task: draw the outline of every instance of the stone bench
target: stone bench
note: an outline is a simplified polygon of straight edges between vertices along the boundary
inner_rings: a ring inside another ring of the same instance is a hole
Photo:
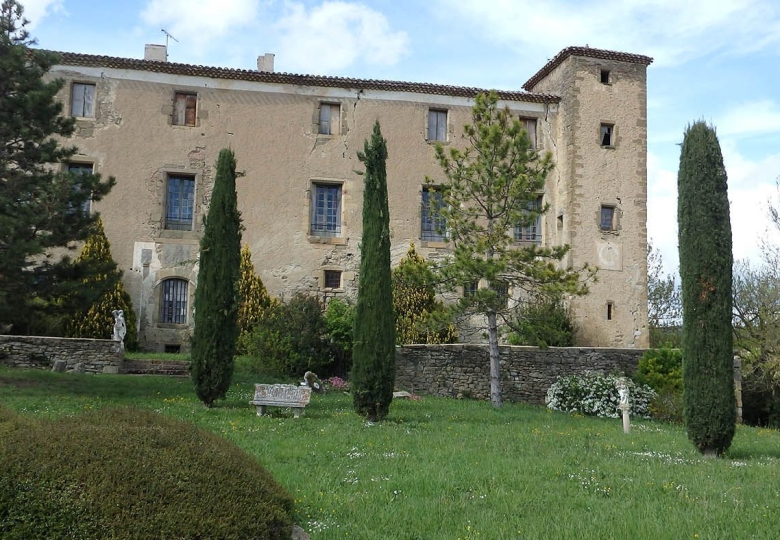
[[[253,400],[249,403],[256,406],[258,416],[264,415],[267,407],[271,406],[278,407],[286,407],[293,408],[295,418],[299,418],[303,411],[305,406],[309,403],[311,395],[311,389],[307,387],[282,384],[255,384],[255,392]]]

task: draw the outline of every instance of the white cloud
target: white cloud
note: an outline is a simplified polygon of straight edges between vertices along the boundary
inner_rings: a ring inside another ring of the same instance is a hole
[[[540,2],[529,0],[497,0],[489,4],[481,0],[460,0],[456,2],[441,0],[442,5],[480,27],[492,39],[518,46],[538,48],[542,42],[547,53],[554,53],[568,45],[589,45],[593,47],[627,51],[653,56],[657,65],[674,65],[715,52],[748,52],[779,44],[780,6],[773,0],[691,0],[683,2],[676,0],[643,0],[574,2],[563,0]]]
[[[180,43],[201,53],[218,38],[229,39],[231,30],[251,24],[255,21],[259,0],[149,0],[141,16],[146,23],[164,28],[174,36]]]
[[[408,35],[402,31],[393,31],[384,15],[362,4],[330,0],[308,11],[301,3],[287,3],[287,14],[279,20],[276,26],[281,35],[279,42],[280,50],[278,56],[289,70],[320,74],[338,73],[359,60],[370,64],[393,65],[408,51]]]
[[[743,103],[727,111],[715,121],[718,136],[751,135],[774,133],[780,133],[780,107],[777,103],[770,100],[761,100]]]
[[[24,9],[24,17],[30,21],[30,23],[27,27],[28,31],[34,29],[45,17],[51,13],[56,12],[62,9],[63,0],[24,0],[20,2]]]

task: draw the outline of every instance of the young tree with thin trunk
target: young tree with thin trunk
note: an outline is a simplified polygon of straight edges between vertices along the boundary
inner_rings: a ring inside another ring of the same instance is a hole
[[[365,164],[363,214],[363,233],[361,241],[361,257],[353,347],[352,390],[354,407],[357,413],[372,422],[380,420],[387,416],[392,399],[395,379],[395,329],[390,262],[390,237],[386,167],[387,151],[386,140],[381,136],[380,123],[376,121],[371,138],[364,143],[364,151],[358,153],[359,160]]]
[[[55,299],[65,297],[71,283],[80,283],[85,273],[68,258],[51,258],[43,256],[53,248],[64,247],[75,248],[74,242],[86,239],[98,216],[82,209],[89,200],[99,201],[115,184],[113,178],[101,182],[100,175],[66,173],[61,169],[78,150],[74,147],[62,147],[57,138],[68,138],[74,131],[74,119],[62,115],[63,105],[56,95],[65,82],[60,79],[45,82],[44,76],[58,60],[57,54],[30,47],[36,43],[25,29],[22,6],[14,0],[4,0],[0,6],[0,326],[12,323],[14,333],[28,332],[36,319],[50,315],[61,308]]]
[[[465,150],[436,145],[436,156],[443,170],[446,181],[434,189],[442,195],[433,211],[446,225],[446,231],[454,252],[440,267],[442,281],[448,289],[479,282],[489,285],[461,298],[458,308],[461,312],[482,314],[486,317],[489,342],[491,401],[496,408],[502,405],[500,380],[499,320],[509,324],[512,302],[508,294],[511,289],[517,295],[538,293],[583,295],[588,291],[582,276],[589,279],[594,273],[586,266],[579,270],[565,269],[559,263],[570,249],[568,245],[544,247],[531,243],[516,245],[513,234],[516,228],[528,227],[549,209],[549,203],[538,204],[545,187],[545,180],[553,165],[550,153],[540,155],[529,139],[523,124],[507,109],[499,108],[497,93],[477,95],[472,112],[473,123],[464,127],[464,134],[469,144]]]
[[[194,303],[194,329],[191,354],[191,374],[198,397],[210,408],[216,399],[224,398],[231,383],[238,330],[237,322],[239,301],[238,286],[240,275],[241,249],[241,219],[237,207],[236,182],[236,160],[232,150],[222,149],[219,154],[213,191],[200,246],[199,273]]]
[[[700,120],[687,128],[682,145],[678,178],[678,224],[683,316],[683,333],[682,337],[684,414],[688,436],[703,455],[710,457],[719,456],[729,448],[735,432],[736,410],[733,374],[732,297],[732,242],[726,172],[715,129]]]

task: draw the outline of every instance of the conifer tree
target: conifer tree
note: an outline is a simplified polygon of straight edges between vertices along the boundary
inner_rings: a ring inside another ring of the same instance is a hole
[[[126,323],[125,347],[129,350],[137,350],[137,330],[136,317],[129,294],[125,291],[121,278],[121,274],[111,254],[109,242],[105,234],[102,220],[98,219],[95,225],[93,233],[88,237],[76,262],[89,267],[91,276],[83,280],[84,288],[92,288],[99,297],[87,310],[75,313],[67,323],[66,334],[71,337],[102,339],[111,339],[115,320],[112,314],[113,310],[123,310]]]
[[[715,129],[701,120],[688,127],[682,145],[678,178],[678,226],[683,315],[683,333],[682,337],[684,414],[689,438],[702,454],[709,457],[719,456],[729,448],[735,432],[736,410],[733,375],[732,296],[732,242],[726,172]]]
[[[363,152],[358,152],[358,159],[365,164],[363,212],[363,233],[361,241],[361,258],[353,348],[352,389],[354,406],[357,413],[372,422],[383,419],[388,413],[392,399],[395,379],[395,343],[390,261],[390,237],[386,167],[387,147],[377,120],[370,141],[365,141]]]
[[[218,157],[214,187],[201,241],[198,278],[194,302],[194,331],[191,344],[191,373],[197,395],[206,406],[211,407],[216,399],[224,398],[232,379],[235,351],[238,334],[238,285],[240,277],[241,247],[241,219],[237,207],[236,180],[236,159],[232,150],[222,149]]]
[[[468,144],[465,150],[437,144],[435,153],[446,179],[436,190],[442,197],[434,209],[442,223],[446,223],[446,232],[454,248],[452,255],[440,266],[441,282],[451,289],[465,284],[486,282],[488,286],[462,298],[458,305],[462,313],[485,315],[489,345],[491,401],[494,407],[502,406],[500,383],[499,319],[508,324],[512,306],[508,295],[510,288],[517,292],[582,295],[587,293],[586,281],[595,274],[587,265],[579,269],[569,269],[559,264],[569,250],[569,245],[543,247],[532,244],[518,246],[513,241],[515,227],[528,227],[549,210],[549,204],[538,205],[539,194],[544,191],[546,178],[553,165],[551,153],[540,154],[529,139],[524,126],[508,109],[498,107],[498,94],[477,94],[472,112],[472,124],[464,125],[464,135]]]
[[[73,242],[86,239],[97,216],[80,210],[89,199],[97,201],[109,192],[114,182],[113,178],[101,182],[100,175],[88,174],[80,175],[62,172],[62,167],[76,151],[75,147],[62,147],[58,141],[71,135],[74,130],[74,119],[62,116],[63,103],[55,97],[65,82],[61,79],[47,80],[43,77],[58,60],[57,54],[30,47],[36,43],[25,29],[22,6],[14,0],[3,0],[0,6],[0,323],[12,323],[14,333],[24,333],[37,317],[48,315],[61,307],[53,299],[66,296],[60,285],[79,281],[83,275],[70,259],[52,259],[41,256],[52,248],[67,246]]]
[[[424,343],[430,344],[443,343],[452,343],[456,338],[456,331],[444,306],[435,296],[434,275],[428,262],[416,252],[415,245],[411,244],[406,256],[402,258],[398,266],[392,270],[393,304],[396,320],[396,341],[398,345]]]
[[[261,279],[255,272],[251,257],[249,246],[245,244],[241,250],[240,277],[238,288],[239,294],[239,304],[237,324],[239,329],[238,346],[240,352],[245,352],[245,342],[248,336],[261,320],[264,311],[275,302],[269,295]]]

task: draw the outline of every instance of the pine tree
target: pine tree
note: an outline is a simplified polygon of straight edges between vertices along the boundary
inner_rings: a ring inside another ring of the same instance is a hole
[[[61,168],[76,151],[76,147],[62,147],[55,137],[66,138],[74,132],[74,119],[62,117],[63,105],[55,96],[65,83],[60,79],[46,82],[43,77],[58,60],[58,55],[29,47],[35,43],[24,28],[27,22],[23,17],[23,7],[13,0],[4,0],[0,6],[0,323],[12,323],[14,333],[26,332],[37,316],[50,314],[60,306],[51,299],[65,295],[59,286],[71,280],[80,281],[81,275],[69,259],[55,260],[40,256],[52,248],[65,246],[87,237],[97,215],[79,211],[88,199],[99,200],[111,190],[115,180],[101,181],[99,175],[88,174],[80,175],[61,172]]]
[[[251,252],[248,245],[244,245],[241,251],[240,278],[238,288],[239,293],[238,324],[239,331],[238,344],[239,352],[246,352],[245,342],[248,336],[261,320],[265,310],[275,302],[269,295],[261,279],[255,272],[251,257]]]
[[[75,313],[68,322],[66,328],[66,335],[72,337],[102,339],[112,339],[115,319],[112,314],[112,310],[123,310],[126,323],[125,347],[129,350],[137,349],[137,330],[136,317],[129,294],[125,291],[121,278],[121,274],[111,254],[109,242],[105,234],[102,220],[98,219],[91,235],[86,241],[76,263],[89,267],[91,276],[83,280],[84,287],[94,290],[98,297],[88,310]]]
[[[702,454],[710,457],[720,455],[729,448],[735,432],[736,410],[733,375],[732,296],[732,242],[726,172],[715,129],[700,120],[687,128],[682,145],[678,178],[678,222],[680,267],[682,287],[683,327],[682,345],[684,413],[689,437]]]
[[[364,152],[358,152],[358,159],[365,164],[363,212],[363,233],[361,243],[361,258],[353,349],[352,388],[354,406],[357,413],[372,422],[383,419],[388,414],[393,395],[395,376],[395,342],[390,263],[390,237],[386,167],[387,147],[377,120],[371,138],[364,143]]]
[[[433,344],[454,342],[457,336],[454,326],[449,320],[448,313],[442,303],[435,298],[434,275],[428,262],[416,252],[415,247],[412,243],[406,255],[392,271],[393,305],[396,321],[395,327],[397,345],[422,343]]]
[[[515,227],[527,227],[549,210],[549,204],[537,205],[540,193],[544,191],[546,178],[553,165],[551,153],[542,155],[533,148],[523,125],[509,110],[498,108],[498,94],[477,94],[472,112],[472,124],[464,126],[464,133],[469,145],[462,151],[452,146],[447,152],[441,144],[436,145],[436,156],[447,180],[436,189],[442,196],[435,209],[454,247],[453,254],[440,266],[441,282],[452,289],[463,284],[487,282],[488,286],[462,298],[458,306],[463,314],[477,313],[486,317],[489,344],[491,401],[494,407],[501,407],[499,334],[498,319],[508,320],[512,306],[508,296],[509,289],[529,293],[570,294],[581,295],[587,292],[585,281],[593,276],[592,270],[586,266],[580,269],[564,269],[559,263],[570,249],[568,245],[545,247],[533,245],[518,246],[512,241]]]
[[[198,278],[194,302],[194,331],[191,344],[191,373],[197,395],[206,406],[211,407],[216,399],[224,398],[231,383],[238,330],[238,285],[240,278],[241,246],[241,219],[237,207],[236,180],[236,159],[232,150],[222,149],[217,160],[214,187],[201,241]]]

